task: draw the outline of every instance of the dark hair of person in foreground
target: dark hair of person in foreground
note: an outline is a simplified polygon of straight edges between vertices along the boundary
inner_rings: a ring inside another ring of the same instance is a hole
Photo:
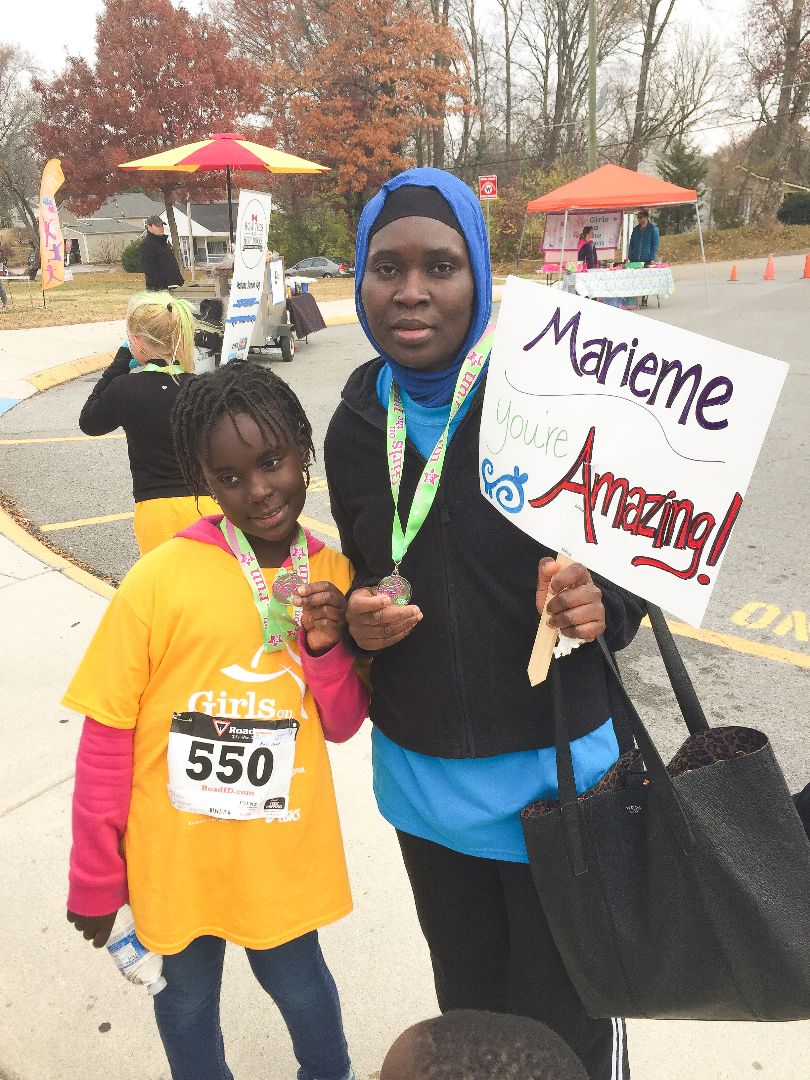
[[[564,1040],[540,1021],[524,1017],[473,1010],[458,1010],[415,1024],[400,1035],[389,1051],[383,1064],[379,1080],[588,1080],[582,1064]]]

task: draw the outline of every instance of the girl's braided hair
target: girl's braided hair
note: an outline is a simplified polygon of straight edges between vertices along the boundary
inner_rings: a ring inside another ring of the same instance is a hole
[[[197,497],[208,493],[201,463],[208,456],[213,425],[223,416],[228,416],[236,431],[235,416],[243,414],[249,416],[258,427],[282,445],[299,444],[306,452],[303,468],[307,486],[309,482],[309,466],[315,455],[311,426],[297,396],[285,382],[271,371],[247,361],[233,361],[214,371],[189,380],[181,387],[173,408],[171,422],[176,455],[186,484]]]

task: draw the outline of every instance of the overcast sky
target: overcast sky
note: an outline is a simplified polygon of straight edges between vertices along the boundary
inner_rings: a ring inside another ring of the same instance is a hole
[[[102,0],[37,0],[30,6],[11,0],[0,0],[4,11],[0,20],[0,41],[17,44],[30,53],[46,75],[53,75],[61,69],[66,53],[74,53],[92,60],[93,54],[96,17],[103,7]],[[675,15],[681,22],[690,22],[696,31],[709,30],[722,40],[729,40],[728,27],[738,25],[746,0],[677,0]],[[722,129],[702,132],[696,137],[705,150],[711,151],[726,141],[727,133]],[[203,0],[184,0],[183,6],[196,14],[203,5]]]

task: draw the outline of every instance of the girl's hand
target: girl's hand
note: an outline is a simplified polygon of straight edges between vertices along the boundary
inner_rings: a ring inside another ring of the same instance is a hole
[[[95,948],[101,948],[107,943],[118,911],[103,916],[83,916],[67,910],[67,920],[75,926],[76,930],[83,934],[85,939],[92,942]]]
[[[301,624],[306,633],[307,646],[310,652],[316,655],[324,653],[334,646],[341,638],[346,621],[346,613],[347,603],[344,594],[331,582],[324,581],[307,584],[299,587],[292,602],[302,608]]]
[[[588,571],[581,563],[571,563],[563,569],[553,558],[545,557],[539,562],[536,595],[537,610],[541,614],[549,590],[552,595],[547,608],[549,624],[563,635],[589,642],[594,640],[605,631],[605,613],[601,591],[594,583]]]
[[[414,628],[423,617],[421,610],[415,605],[401,606],[393,603],[389,596],[377,593],[376,588],[359,588],[352,593],[348,603],[347,620],[350,633],[360,648],[366,651],[376,651],[395,644],[404,639]]]

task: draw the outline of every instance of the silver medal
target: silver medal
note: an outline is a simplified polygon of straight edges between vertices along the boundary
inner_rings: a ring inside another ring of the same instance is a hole
[[[392,602],[397,605],[402,606],[409,604],[412,594],[412,589],[409,581],[397,572],[393,574],[385,577],[379,582],[377,589],[378,593],[389,596]]]
[[[272,586],[272,594],[275,599],[281,603],[286,605],[290,605],[293,596],[298,588],[306,583],[299,575],[293,572],[286,571],[279,573]]]

